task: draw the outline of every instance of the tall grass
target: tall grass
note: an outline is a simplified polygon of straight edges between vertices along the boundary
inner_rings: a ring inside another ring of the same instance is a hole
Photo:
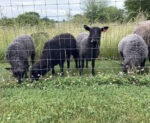
[[[51,38],[52,38],[56,35],[60,34],[61,33],[65,33],[67,32],[73,34],[76,38],[78,34],[85,31],[83,27],[83,25],[79,24],[67,23],[57,23],[56,27],[55,28],[41,27],[38,26],[34,27],[28,27],[30,26],[24,27],[16,27],[18,26],[10,27],[0,27],[0,61],[4,61],[5,59],[5,54],[6,50],[11,42],[18,36],[22,34],[28,34],[30,35],[34,33],[44,32],[48,34],[50,36],[48,37],[44,37],[44,35],[38,35],[33,37],[35,41],[36,47],[37,56],[35,57],[37,58],[40,56],[44,43]],[[97,26],[101,27],[105,25],[109,26],[109,28],[108,32],[104,33],[102,33],[101,42],[101,53],[100,58],[104,58],[117,59],[119,58],[118,49],[118,42],[125,36],[131,33],[136,24],[140,21],[141,18],[136,20],[139,20],[135,22],[131,22],[123,24],[114,23],[104,24],[96,23],[89,26]],[[144,18],[141,19],[144,20]]]

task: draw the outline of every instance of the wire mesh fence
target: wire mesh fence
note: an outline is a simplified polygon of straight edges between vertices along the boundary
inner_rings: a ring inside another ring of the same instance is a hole
[[[52,76],[56,77],[64,73],[64,76],[79,76],[82,72],[82,67],[84,68],[83,73],[83,77],[92,76],[90,75],[105,73],[107,74],[112,73],[117,73],[122,71],[122,67],[120,64],[122,63],[122,59],[118,51],[118,44],[121,39],[126,36],[132,33],[137,24],[138,23],[147,19],[142,11],[135,17],[134,21],[126,21],[126,15],[124,11],[124,0],[78,0],[55,0],[51,1],[47,0],[10,0],[8,1],[1,1],[0,8],[0,54],[0,64],[1,68],[0,73],[0,79],[3,81],[9,80],[13,80],[13,76],[22,77],[27,72],[29,78],[33,78],[35,74],[35,76],[39,78],[48,78]],[[32,37],[34,43],[35,49],[34,65],[30,62],[32,59],[32,55],[30,59],[28,53],[25,52],[34,49],[27,49],[31,44],[25,45],[21,42],[19,46],[17,44],[16,48],[10,50],[11,54],[14,50],[14,59],[11,59],[12,55],[10,56],[6,54],[10,46],[14,48],[14,40],[18,40],[15,38],[25,34]],[[78,35],[85,32],[81,38],[77,39]],[[25,48],[23,54],[21,51],[24,49],[20,46],[21,44]],[[22,60],[25,54],[28,60]],[[9,68],[13,72],[8,72],[5,68]],[[139,59],[138,56],[134,55],[134,59]],[[105,30],[104,27],[110,27]],[[75,39],[76,43],[72,44]],[[136,13],[140,12],[137,9]],[[143,5],[141,1],[140,6]],[[21,74],[23,70],[25,73]],[[98,6],[101,9],[97,9]],[[98,13],[104,13],[100,15]],[[86,27],[83,25],[89,25]],[[70,59],[70,65],[69,62],[69,57]],[[135,48],[137,49],[142,47]],[[96,27],[98,28],[91,28]]]

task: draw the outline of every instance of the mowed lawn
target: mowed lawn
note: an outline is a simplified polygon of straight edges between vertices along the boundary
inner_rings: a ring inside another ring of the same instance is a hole
[[[112,122],[116,123],[133,122],[142,122],[146,123],[150,122],[150,77],[148,72],[145,74],[137,74],[125,75],[121,72],[122,70],[120,65],[122,61],[113,61],[108,60],[106,61],[96,61],[96,76],[94,77],[91,76],[91,66],[89,62],[89,69],[85,69],[82,77],[79,76],[79,70],[74,69],[74,62],[71,63],[71,68],[69,72],[65,72],[65,76],[60,78],[58,74],[51,76],[51,73],[49,73],[47,75],[40,79],[40,81],[31,83],[30,80],[24,80],[22,84],[19,85],[16,80],[12,76],[12,74],[3,68],[10,66],[6,63],[1,63],[0,66],[1,67],[0,74],[1,81],[0,84],[0,122],[8,123],[23,123],[28,122],[35,123],[50,123],[54,122],[71,123],[79,123]],[[56,69],[56,73],[60,71],[58,66],[54,69]]]

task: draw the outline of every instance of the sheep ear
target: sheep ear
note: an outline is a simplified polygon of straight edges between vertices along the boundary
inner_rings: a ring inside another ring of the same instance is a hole
[[[90,31],[90,27],[86,25],[84,25],[85,30],[86,30]]]
[[[5,69],[9,71],[7,72],[12,72],[12,68],[6,68]]]
[[[102,32],[107,32],[107,31],[109,27],[108,26],[106,26],[102,28],[101,29]]]

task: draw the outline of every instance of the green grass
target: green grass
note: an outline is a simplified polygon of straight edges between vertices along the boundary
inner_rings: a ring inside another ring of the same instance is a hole
[[[41,122],[41,123],[45,122],[49,123],[50,122],[65,122],[63,123],[78,122],[82,123],[89,122],[113,122],[117,123],[122,122],[149,122],[150,118],[150,109],[149,105],[150,101],[149,99],[150,97],[149,92],[150,94],[150,87],[130,85],[130,86],[112,84],[114,85],[98,85],[94,84],[90,86],[86,85],[78,86],[67,86],[58,88],[52,85],[50,81],[48,83],[49,85],[42,88],[36,87],[30,85],[10,88],[8,87],[2,89],[0,95],[1,99],[0,104],[0,122],[10,122],[14,123],[27,122]]]
[[[71,23],[58,23],[55,28],[41,27],[35,26],[37,27],[27,27],[29,26],[23,27],[16,27],[18,26],[10,27],[0,27],[0,60],[5,60],[5,53],[8,47],[13,40],[18,36],[22,34],[28,34],[30,35],[34,33],[35,35],[33,37],[36,47],[36,58],[38,59],[40,55],[43,48],[44,43],[48,40],[61,33],[70,33],[76,37],[82,32],[86,32],[83,27],[83,23],[82,25],[74,25]],[[101,57],[118,59],[120,55],[119,56],[118,49],[118,42],[125,36],[131,33],[133,30],[136,24],[136,22],[132,23],[122,24],[99,24],[99,23],[91,25],[89,26],[97,26],[102,27],[105,25],[109,26],[108,32],[104,33],[102,33],[101,40]],[[35,33],[40,33],[42,32],[47,33],[47,35],[43,34],[37,35]]]
[[[122,70],[120,64],[122,63],[119,61],[112,60],[108,60],[100,61],[102,60],[98,60],[96,61],[95,72],[97,74],[103,74],[103,73],[107,74],[112,73],[116,74],[120,71]],[[1,80],[3,78],[4,80],[9,82],[13,80],[14,81],[18,81],[16,80],[12,77],[12,73],[6,70],[5,68],[10,67],[12,67],[7,63],[1,63],[0,66],[1,70],[0,75]],[[71,64],[70,69],[68,72],[66,65],[67,64],[65,61],[64,68],[64,72],[65,76],[79,76],[79,70],[75,68],[75,64],[72,60]],[[91,74],[91,62],[89,62],[89,66],[88,68],[84,68],[83,73],[83,74],[85,77],[91,75],[89,76],[93,76]],[[52,77],[54,77],[54,78],[58,76],[59,76],[60,69],[58,65],[55,68],[56,75]],[[46,78],[50,76],[51,76],[51,70],[47,75],[42,78]],[[111,68],[113,69],[110,69]]]
[[[150,122],[150,78],[148,68],[149,63],[146,64],[146,70],[144,74],[136,73],[131,73],[127,75],[122,73],[122,69],[120,65],[122,61],[112,60],[113,59],[119,59],[120,57],[117,49],[119,41],[126,35],[131,33],[137,22],[132,23],[124,24],[104,24],[110,27],[107,33],[102,33],[101,44],[101,51],[100,60],[97,60],[95,68],[96,76],[93,77],[91,74],[91,64],[89,61],[89,68],[84,68],[83,72],[83,76],[79,77],[79,70],[75,69],[75,65],[73,61],[71,64],[71,68],[68,72],[66,68],[66,62],[64,69],[65,74],[63,78],[59,76],[59,67],[57,66],[55,67],[56,75],[52,76],[50,71],[47,75],[42,77],[38,82],[31,83],[29,79],[24,79],[22,84],[18,84],[16,79],[12,77],[12,73],[5,70],[5,68],[11,66],[7,63],[3,63],[5,60],[5,53],[8,46],[13,40],[17,36],[23,34],[30,34],[40,32],[46,32],[50,37],[44,37],[44,35],[36,36],[33,37],[36,45],[36,60],[40,56],[44,43],[50,38],[51,38],[58,34],[62,33],[69,32],[76,37],[79,33],[85,31],[82,27],[84,25],[75,25],[68,23],[63,23],[57,24],[56,28],[34,27],[21,27],[23,28],[13,27],[10,28],[6,27],[0,27],[0,60],[2,63],[0,63],[0,120],[1,123],[23,123],[27,122],[36,123],[49,123],[53,122],[72,123],[99,123],[99,122],[103,123],[107,122],[118,123],[122,123],[131,122],[136,123],[141,122],[146,123]],[[102,27],[102,24],[95,24],[91,26],[98,26]]]
[[[85,69],[82,77],[79,76],[79,71],[73,68],[75,62],[71,63],[71,69],[69,73],[65,71],[65,76],[61,77],[57,74],[53,76],[49,73],[38,81],[32,83],[28,80],[24,80],[22,84],[18,84],[17,81],[12,78],[12,74],[3,68],[10,66],[7,64],[0,64],[1,70],[0,74],[1,74],[0,78],[4,78],[4,81],[0,81],[0,122],[5,123],[9,122],[12,123],[29,122],[36,123],[34,122],[44,123],[42,122],[51,123],[49,122],[75,123],[80,122],[78,123],[103,122],[113,122],[117,123],[134,122],[150,122],[150,93],[150,77],[147,72],[144,74],[133,74],[125,75],[121,72],[120,61],[106,60],[108,61],[96,61],[96,77],[91,76],[91,70],[89,69]],[[60,67],[56,66],[56,72],[59,72],[59,68]]]

